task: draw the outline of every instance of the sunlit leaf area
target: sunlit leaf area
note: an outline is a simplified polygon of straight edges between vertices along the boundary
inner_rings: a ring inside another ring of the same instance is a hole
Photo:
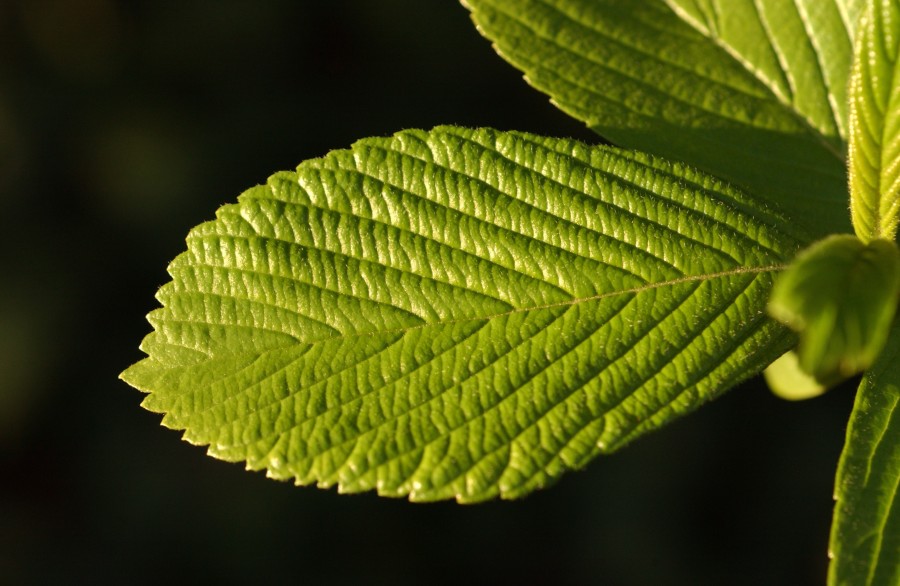
[[[4,264],[0,300],[0,582],[12,584],[158,584],[189,577],[199,583],[415,584],[822,585],[825,581],[834,476],[858,377],[809,402],[789,403],[772,396],[760,378],[751,379],[686,418],[646,435],[584,469],[551,479],[556,485],[513,502],[419,504],[365,493],[351,496],[270,480],[237,464],[214,459],[160,425],[163,416],[138,407],[145,396],[116,378],[120,372],[145,357],[135,343],[149,332],[145,315],[159,307],[152,294],[171,280],[165,265],[182,252],[190,228],[214,220],[216,210],[274,173],[353,145],[360,137],[388,137],[403,129],[487,127],[600,145],[600,137],[528,86],[473,27],[469,11],[453,1],[421,0],[316,2],[49,0],[0,1],[0,242]]]

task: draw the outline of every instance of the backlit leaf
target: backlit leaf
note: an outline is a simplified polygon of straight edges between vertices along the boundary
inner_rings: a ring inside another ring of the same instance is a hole
[[[861,24],[851,84],[850,178],[852,219],[857,235],[867,241],[874,238],[895,239],[900,211],[900,59],[900,3],[896,0],[879,1],[871,3]]]
[[[149,393],[144,406],[165,414],[164,425],[183,430],[188,441],[209,446],[209,454],[298,482],[426,500],[453,498],[463,501],[522,496],[694,408],[763,368],[789,347],[793,338],[764,312],[774,275],[799,248],[790,225],[753,198],[705,174],[638,153],[524,134],[447,127],[367,140],[273,176],[189,234],[186,251],[169,265],[172,280],[157,293],[163,306],[148,316],[155,328],[142,345],[149,356],[122,374],[124,379]]]
[[[829,582],[830,586],[894,586],[900,582],[900,447],[900,326],[895,325],[885,348],[875,365],[866,373],[859,388],[847,432],[847,438],[837,473],[835,492],[836,502],[831,537]]]

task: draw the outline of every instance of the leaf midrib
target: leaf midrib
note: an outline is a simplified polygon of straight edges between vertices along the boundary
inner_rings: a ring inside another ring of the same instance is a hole
[[[647,291],[687,283],[708,281],[716,279],[749,274],[759,274],[783,271],[788,265],[770,265],[757,267],[740,267],[720,272],[692,275],[651,283],[626,289],[610,291],[595,295],[570,299],[552,303],[515,308],[504,312],[446,320],[440,320],[399,328],[386,329],[338,334],[311,340],[297,340],[298,345],[313,345],[332,340],[381,335],[400,334],[421,329],[467,323],[477,321],[487,321],[521,313],[567,307],[624,295],[634,295]],[[159,318],[163,321],[176,321],[180,323],[199,323],[220,326],[232,325],[203,321]],[[278,346],[266,349],[266,351],[275,350]]]
[[[508,449],[517,438],[521,436],[536,425],[540,420],[561,404],[565,402],[575,392],[583,387],[577,385],[566,397],[549,407],[536,422],[525,426],[508,441],[506,445],[500,447],[488,453],[483,455],[475,461],[469,467],[447,481],[443,482],[443,486],[450,484],[465,474],[479,464],[483,460],[504,449]],[[365,431],[358,437],[351,438],[331,447],[324,452],[313,456],[309,456],[305,459],[311,467],[314,459],[342,447],[358,441],[363,437],[369,434],[377,432],[378,427],[374,427]],[[516,395],[516,391],[522,386],[520,385],[487,409],[477,415],[476,419],[480,419],[490,412],[496,409]],[[552,360],[540,370],[541,373],[545,371],[565,356],[569,354],[588,339],[596,332],[590,334],[585,338],[574,344],[563,353]],[[420,404],[411,407],[410,410],[400,415],[393,416],[388,420],[395,421],[405,415],[409,415],[412,411],[420,409],[431,402],[438,396],[450,389],[445,389],[444,391]],[[437,438],[422,446],[420,446],[412,450],[408,450],[392,456],[389,461],[395,461],[403,457],[411,454],[420,449],[424,449],[442,438]],[[621,397],[615,402],[607,406],[606,412],[608,413],[617,408],[630,398],[631,394],[627,393],[623,393]],[[654,377],[656,373],[649,373],[634,385],[635,389]],[[353,454],[352,449],[340,466],[334,466],[333,474],[340,470]],[[671,308],[669,313],[675,312],[690,296],[689,296],[680,301],[678,306]],[[629,350],[625,350],[622,354],[610,361],[611,363],[623,357]],[[477,375],[480,370],[469,374],[466,378],[467,380]],[[678,350],[676,354],[682,353],[689,344],[686,344]],[[642,336],[633,342],[632,347],[649,332],[645,332]],[[553,322],[562,318],[565,312],[553,318]],[[652,410],[654,415],[665,406],[661,406]],[[304,422],[296,422],[291,426],[293,429]],[[714,370],[714,366],[705,371],[705,375]],[[478,328],[475,332],[468,334],[466,338],[470,337],[482,328]],[[691,387],[688,383],[680,392],[681,392]],[[457,426],[450,430],[451,432],[461,428],[461,426]],[[699,336],[703,328],[700,328],[694,339]],[[519,345],[509,349],[504,355],[509,353]],[[602,449],[609,449],[612,447],[604,443],[605,447]],[[742,273],[752,273],[757,271],[747,270]],[[411,372],[404,374],[402,378],[408,377]],[[459,381],[453,386],[457,386],[464,381]],[[536,374],[531,376],[528,380],[533,380]],[[529,477],[529,479],[534,477],[539,471]],[[266,438],[260,438],[256,441],[261,441]],[[366,360],[373,359],[370,355]],[[622,312],[623,307],[617,313]],[[452,347],[458,346],[458,344],[454,344]],[[390,381],[395,384],[398,381]],[[473,496],[477,498],[477,495],[468,495]],[[737,295],[742,294],[739,291]],[[702,375],[698,378],[702,379]]]

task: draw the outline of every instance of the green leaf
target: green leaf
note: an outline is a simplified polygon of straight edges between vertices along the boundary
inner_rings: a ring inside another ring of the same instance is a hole
[[[143,404],[193,443],[209,445],[209,454],[298,482],[426,500],[453,498],[464,501],[521,496],[691,410],[764,367],[791,344],[784,328],[764,315],[774,274],[798,250],[789,225],[750,197],[703,173],[633,152],[523,134],[447,127],[367,140],[274,176],[218,211],[216,220],[195,228],[187,238],[188,250],[170,264],[171,281],[156,295],[164,307],[148,315],[155,329],[141,346],[150,356],[122,374],[126,381],[150,393]]]
[[[555,104],[613,142],[694,164],[779,204],[814,237],[850,230],[846,211],[847,179],[844,153],[848,124],[846,87],[851,67],[853,31],[863,2],[853,0],[466,0],[480,31],[492,41],[501,55],[524,72],[529,83],[550,95]]]
[[[829,582],[830,586],[894,586],[900,583],[900,462],[900,349],[900,325],[895,324],[887,344],[877,362],[865,375],[860,386],[848,427],[846,443],[840,461],[836,477],[834,518],[831,531]]]
[[[829,387],[805,372],[800,365],[799,355],[793,349],[776,360],[764,370],[763,375],[771,391],[777,396],[784,399],[793,401],[809,399],[822,395]]]
[[[800,367],[827,386],[866,369],[875,361],[887,338],[895,312],[900,288],[900,253],[893,242],[879,239],[866,244],[854,236],[835,235],[818,242],[801,253],[793,264],[777,279],[768,308],[771,314],[800,333],[799,353]]]
[[[896,235],[900,209],[900,62],[897,55],[900,50],[900,3],[895,0],[870,2],[861,25],[851,81],[851,132],[849,145],[850,163],[851,213],[856,234],[865,241],[877,238],[893,240]]]

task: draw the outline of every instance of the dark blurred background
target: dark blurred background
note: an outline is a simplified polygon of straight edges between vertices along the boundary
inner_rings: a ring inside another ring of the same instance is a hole
[[[598,142],[598,138],[549,104],[478,35],[461,5],[449,0],[354,0],[323,2],[224,0],[1,0],[0,5],[0,542],[0,583],[11,584],[259,583],[278,580],[319,584],[824,585],[833,473],[852,399],[851,385],[804,404],[775,399],[755,380],[693,415],[523,501],[467,506],[445,503],[428,505],[294,487],[207,457],[139,407],[141,394],[116,379],[120,371],[142,357],[136,346],[150,329],[143,316],[155,306],[153,292],[166,281],[165,264],[183,249],[186,231],[269,174],[372,135],[448,123],[523,130]]]

